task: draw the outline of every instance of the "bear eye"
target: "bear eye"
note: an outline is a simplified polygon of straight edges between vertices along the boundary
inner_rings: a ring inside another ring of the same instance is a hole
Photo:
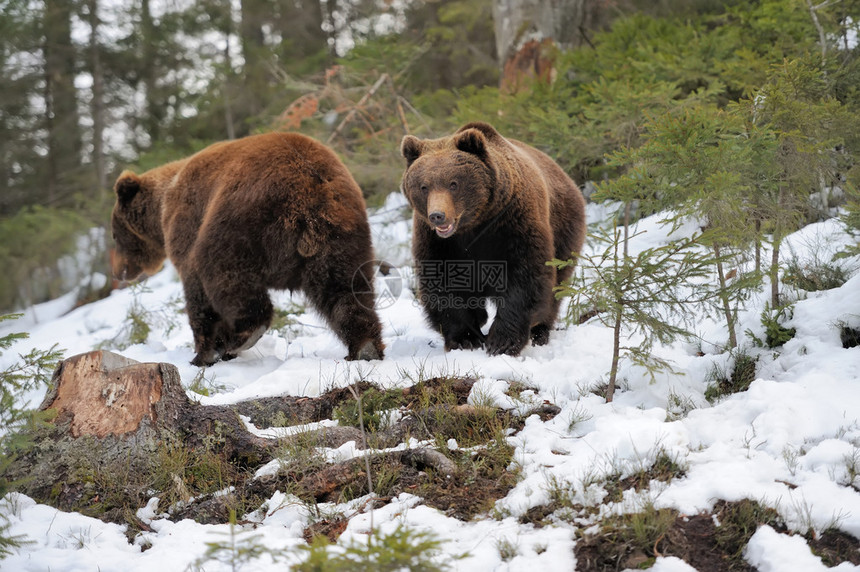
[[[421,184],[420,189],[421,192],[426,194],[428,192],[428,188],[427,185],[422,185]]]
[[[449,185],[449,189],[452,191],[454,191],[458,188],[458,184],[456,181],[452,181]]]

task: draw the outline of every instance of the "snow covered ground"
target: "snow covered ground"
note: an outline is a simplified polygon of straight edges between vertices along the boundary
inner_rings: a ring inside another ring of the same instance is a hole
[[[589,391],[606,380],[611,358],[612,331],[594,319],[582,325],[560,326],[545,347],[527,347],[519,358],[465,351],[443,352],[441,337],[426,327],[409,287],[409,216],[397,192],[371,217],[378,256],[397,266],[403,280],[379,278],[378,293],[390,296],[379,304],[387,351],[383,361],[359,363],[344,361],[345,349],[312,311],[301,314],[297,325],[266,336],[235,360],[206,369],[205,382],[214,390],[209,397],[188,393],[205,404],[224,404],[257,397],[287,394],[313,396],[363,377],[390,388],[410,383],[403,372],[477,375],[477,390],[511,408],[504,391],[510,381],[519,380],[539,389],[535,397],[556,403],[563,411],[547,423],[532,415],[522,431],[510,438],[523,478],[496,507],[495,515],[464,523],[423,505],[419,497],[404,494],[371,514],[358,512],[363,500],[333,508],[353,516],[339,543],[364,538],[372,524],[384,533],[400,525],[431,532],[444,542],[438,560],[457,570],[575,570],[573,526],[565,523],[539,528],[517,521],[528,509],[549,502],[550,482],[565,483],[582,502],[602,493],[586,484],[591,476],[647,467],[662,450],[686,467],[686,475],[667,483],[654,482],[646,493],[626,492],[622,502],[603,505],[604,513],[636,511],[647,502],[691,515],[710,510],[718,500],[754,499],[777,510],[790,528],[823,530],[832,526],[860,538],[860,495],[850,482],[860,470],[860,347],[842,349],[838,326],[860,327],[860,259],[847,260],[855,275],[840,288],[809,294],[797,302],[790,325],[798,334],[780,350],[749,348],[759,357],[758,378],[748,390],[711,404],[703,397],[713,366],[727,368],[728,355],[713,352],[727,337],[722,324],[704,319],[698,323],[701,344],[681,343],[655,348],[661,358],[672,360],[679,375],[659,374],[654,382],[640,369],[624,364],[613,404]],[[0,503],[12,526],[9,532],[32,541],[0,563],[0,571],[168,571],[188,569],[205,551],[207,542],[223,542],[230,527],[162,519],[154,500],[138,512],[154,531],[143,533],[130,545],[121,526],[44,506],[13,493]],[[0,331],[28,331],[31,335],[0,357],[1,368],[32,347],[46,349],[57,342],[68,357],[122,337],[127,310],[135,304],[147,310],[153,327],[148,343],[129,346],[120,353],[135,360],[174,363],[187,386],[199,371],[188,363],[193,356],[190,327],[181,313],[181,284],[170,265],[140,288],[115,291],[107,299],[69,311],[72,296],[39,306]],[[309,519],[305,504],[278,492],[267,504],[268,511],[248,516],[261,524],[246,532],[272,549],[284,549],[293,563],[301,558],[302,531]],[[786,536],[762,526],[746,550],[746,559],[760,570],[808,572],[827,569],[799,536]],[[835,219],[807,227],[787,239],[799,258],[816,255],[824,259],[853,241]],[[751,346],[745,330],[763,335],[759,317],[767,297],[762,293],[740,315],[739,338]],[[653,218],[641,221],[633,251],[666,241],[666,230]],[[676,558],[658,558],[653,570],[672,572],[693,570]],[[264,555],[241,570],[284,570],[286,566]],[[302,297],[280,293],[276,305],[302,304]],[[590,205],[589,222],[601,220],[605,210]],[[229,565],[209,561],[205,570],[230,570]],[[516,547],[516,555],[502,559],[501,545]],[[43,399],[41,393],[28,396],[36,406]],[[350,455],[349,443],[339,454]],[[837,570],[856,569],[843,563]]]

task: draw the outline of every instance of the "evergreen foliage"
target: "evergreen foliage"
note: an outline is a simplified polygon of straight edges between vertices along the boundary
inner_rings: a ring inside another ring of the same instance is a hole
[[[62,357],[62,351],[55,346],[47,350],[33,350],[23,356],[15,363],[0,371],[0,500],[13,490],[15,483],[10,482],[2,477],[6,468],[10,465],[16,453],[31,445],[31,431],[24,431],[34,427],[45,420],[45,416],[21,407],[21,400],[28,393],[47,385],[56,364]],[[7,532],[8,524],[0,520],[0,559],[9,554],[10,550],[21,544],[25,539],[9,536]],[[26,333],[10,333],[0,337],[0,355],[11,347],[16,341],[27,337]],[[0,315],[0,323],[19,318],[20,314]]]
[[[301,572],[393,572],[401,570],[420,572],[439,572],[450,569],[449,565],[435,561],[442,542],[430,533],[415,531],[403,526],[399,526],[389,533],[371,532],[366,542],[352,541],[343,546],[331,544],[325,535],[317,535],[309,545],[299,545],[299,551],[305,556],[304,560],[291,568]],[[260,534],[242,530],[237,524],[235,510],[231,510],[228,532],[224,541],[207,542],[207,551],[192,565],[191,570],[205,570],[205,565],[210,562],[218,562],[237,572],[254,561],[267,556],[274,562],[285,561],[288,553],[271,549],[262,544]]]
[[[765,220],[769,223],[772,239],[772,259],[769,271],[772,290],[771,305],[778,308],[781,304],[778,288],[780,244],[784,236],[800,227],[809,217],[810,193],[826,194],[840,179],[840,173],[845,171],[845,159],[850,164],[854,160],[844,156],[841,150],[850,142],[856,143],[856,132],[858,125],[855,112],[831,95],[827,80],[826,71],[804,59],[796,59],[776,67],[754,103],[752,121],[768,132],[769,146],[758,164],[761,168],[750,177],[756,184],[755,192]],[[853,187],[854,181],[846,180],[845,184]]]
[[[763,341],[748,330],[746,333],[758,347],[766,347],[772,349],[780,347],[795,336],[796,332],[796,328],[788,328],[782,325],[782,323],[793,316],[793,306],[789,305],[773,308],[766,304],[764,309],[761,314],[761,323],[766,333]]]
[[[77,275],[81,277],[90,276],[89,289],[94,287],[93,277],[95,273],[109,274],[107,254],[104,250],[104,226],[109,214],[110,206],[101,194],[85,198],[77,197],[73,207],[44,207],[36,204],[23,208],[13,215],[0,219],[0,264],[5,270],[0,279],[0,311],[24,307],[58,297],[74,284],[68,284],[70,276],[63,276],[62,258],[68,257],[66,271],[70,270],[68,263],[78,264]],[[79,299],[91,298],[99,294],[82,288],[79,292]]]
[[[727,280],[727,265],[739,266],[743,262],[734,255],[745,252],[757,240],[751,207],[749,188],[742,174],[753,162],[751,149],[743,143],[742,125],[736,118],[712,105],[676,106],[671,112],[649,118],[643,128],[644,143],[637,148],[625,147],[610,156],[609,165],[636,165],[629,172],[603,186],[594,198],[627,201],[638,200],[645,212],[674,209],[668,220],[677,225],[686,220],[698,219],[709,232],[701,238],[713,253],[712,260],[718,283],[717,307],[726,320],[729,348],[737,347],[735,320],[737,308],[757,282],[757,273],[749,273],[734,281]]]
[[[0,308],[22,307],[49,298],[53,298],[62,294],[60,279],[55,264],[60,256],[71,254],[76,245],[76,238],[88,228],[86,220],[77,212],[56,208],[46,208],[36,205],[20,211],[15,215],[0,222],[0,264],[5,270],[0,278]],[[45,288],[45,292],[36,292],[40,282]]]
[[[273,559],[277,560],[278,556],[261,542],[260,535],[255,533],[241,530],[237,524],[236,509],[230,509],[229,520],[229,530],[224,541],[211,541],[206,543],[207,548],[204,553],[190,569],[201,572],[205,570],[204,564],[211,562],[218,562],[226,565],[234,572],[240,571],[246,566],[265,554],[271,555]]]
[[[627,252],[628,237],[617,226],[612,232],[602,231],[589,236],[589,244],[596,245],[597,255],[581,254],[577,258],[580,269],[571,282],[557,290],[557,296],[571,296],[570,314],[577,316],[593,311],[602,324],[613,329],[613,355],[606,396],[606,401],[612,401],[621,359],[625,358],[645,369],[652,378],[658,371],[671,370],[671,365],[651,352],[656,343],[667,344],[680,337],[689,339],[694,314],[688,306],[706,301],[716,294],[709,285],[711,257],[700,249],[701,236],[647,249],[635,254]],[[551,262],[559,268],[574,264],[573,260]],[[632,345],[624,345],[624,340],[629,340]]]
[[[342,550],[332,550],[325,536],[320,536],[309,546],[300,546],[309,553],[307,559],[295,568],[299,571],[304,572],[316,571],[321,572],[338,571],[361,572],[393,572],[405,569],[418,572],[434,572],[450,569],[447,565],[435,562],[434,557],[442,543],[431,534],[426,532],[419,532],[400,526],[391,533],[383,534],[376,531],[369,536],[366,543],[354,541],[350,543]]]

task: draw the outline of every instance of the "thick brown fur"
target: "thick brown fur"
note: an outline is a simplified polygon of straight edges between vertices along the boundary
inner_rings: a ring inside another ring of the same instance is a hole
[[[153,274],[168,256],[182,279],[196,351],[194,365],[209,365],[220,359],[229,359],[255,344],[271,323],[273,309],[267,289],[301,290],[348,348],[348,359],[382,359],[381,325],[375,311],[371,271],[373,255],[366,208],[360,189],[342,162],[329,148],[306,136],[290,133],[269,133],[214,144],[191,156],[139,174],[123,171],[115,185],[117,199],[111,219],[117,253],[113,270],[118,279],[133,280],[143,272]]]
[[[560,307],[552,288],[570,277],[572,266],[558,271],[545,263],[554,258],[565,260],[581,250],[586,234],[585,201],[577,186],[550,157],[528,145],[502,136],[490,125],[478,122],[467,124],[450,137],[422,140],[406,135],[400,148],[407,162],[401,188],[413,208],[413,251],[419,290],[418,294],[431,327],[442,333],[446,349],[471,349],[484,346],[490,354],[518,355],[531,338],[535,345],[546,344]],[[486,337],[481,330],[488,318],[486,303],[489,298],[496,303],[497,313]],[[504,279],[500,282],[486,274],[494,269],[504,269]],[[461,275],[472,271],[471,281]]]

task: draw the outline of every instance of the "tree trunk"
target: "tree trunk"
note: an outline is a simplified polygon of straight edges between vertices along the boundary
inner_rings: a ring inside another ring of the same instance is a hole
[[[242,81],[244,88],[241,93],[239,102],[234,102],[238,108],[239,116],[235,118],[238,125],[245,125],[247,119],[255,117],[263,111],[263,98],[270,90],[267,67],[267,57],[268,51],[265,44],[265,36],[263,27],[270,15],[270,10],[266,2],[259,0],[241,0],[241,20],[239,24],[239,34],[244,62],[242,76]],[[247,129],[243,127],[243,132],[236,133],[240,136],[244,135]]]
[[[323,52],[328,52],[327,36],[323,29],[324,15],[320,0],[295,0],[284,3],[281,7],[280,29],[284,32],[285,39],[289,42],[289,51],[292,56],[299,60],[317,56]]]
[[[730,303],[727,288],[727,281],[721,258],[721,251],[719,245],[715,243],[713,247],[716,263],[720,292],[719,296],[723,305],[723,310],[727,326],[729,338],[729,346],[732,350],[737,347],[737,341],[735,329],[734,317]]]
[[[761,272],[761,226],[762,224],[760,215],[756,214],[755,215],[754,225],[755,229],[755,272],[757,273]]]
[[[620,308],[615,318],[613,332],[613,355],[611,364],[610,375],[605,397],[606,402],[612,402],[616,386],[618,369],[620,358],[620,336],[622,320],[622,310]]]
[[[94,168],[96,181],[100,197],[106,197],[107,177],[104,152],[105,112],[104,95],[104,72],[101,60],[101,47],[99,41],[99,28],[100,22],[98,14],[98,0],[87,0],[90,29],[89,62],[90,72],[92,76],[92,98],[90,107],[93,121],[92,134],[93,147],[92,156],[92,163]]]
[[[608,385],[605,398],[607,402],[613,401],[616,385],[618,368],[620,360],[620,337],[625,303],[623,299],[623,295],[618,295],[615,300],[616,306],[615,311],[613,331],[613,354]],[[626,208],[624,218],[624,232],[622,249],[625,262],[628,256],[629,222],[629,210]],[[617,276],[619,263],[618,250],[619,231],[615,229],[615,254],[613,262]],[[626,207],[630,207],[628,202]]]
[[[627,258],[629,254],[629,229],[631,218],[631,203],[627,202],[624,207],[623,224],[624,229],[623,246],[624,244],[623,253],[624,257]]]
[[[771,281],[771,307],[775,310],[780,307],[779,282],[779,266],[780,248],[784,229],[790,227],[787,220],[790,216],[791,209],[786,206],[788,192],[785,185],[780,186],[777,198],[777,209],[772,238],[772,249],[771,262],[769,270],[769,274]]]
[[[780,307],[779,282],[779,254],[781,238],[776,230],[773,236],[773,243],[771,261],[769,273],[771,281],[771,307],[775,310]]]
[[[806,0],[807,6],[809,10],[812,21],[818,33],[821,52],[821,59],[822,69],[826,65],[827,53],[827,44],[828,42],[826,33],[818,18],[817,9],[827,3],[824,3],[819,6],[814,6],[811,0]]]
[[[338,56],[337,51],[337,38],[339,33],[339,29],[337,22],[336,13],[338,9],[337,0],[327,0],[324,2],[320,1],[320,10],[323,12],[321,20],[324,25],[324,30],[326,34],[326,42],[328,47],[329,57],[330,61],[335,61]]]
[[[72,4],[63,0],[47,0],[44,5],[45,108],[48,140],[48,179],[46,203],[54,203],[71,193],[70,179],[80,164],[81,142],[76,90],[74,83],[75,73],[75,50],[71,38]]]
[[[159,92],[158,80],[160,72],[157,51],[158,42],[156,37],[157,31],[150,7],[150,0],[141,0],[141,34],[143,59],[142,66],[142,75],[145,93],[146,107],[146,116],[143,121],[145,130],[150,139],[149,143],[150,147],[161,139],[161,130],[165,112]]]
[[[230,32],[225,33],[224,64],[225,71],[224,84],[224,106],[225,112],[224,116],[225,122],[227,139],[232,140],[236,138],[236,135],[232,105],[233,74],[232,65],[232,59],[230,51]]]
[[[493,17],[496,35],[496,47],[499,63],[503,65],[520,50],[525,43],[531,40],[551,39],[556,44],[564,48],[577,47],[589,41],[585,34],[601,25],[606,10],[601,3],[584,0],[562,0],[558,1],[540,0],[493,0]]]

